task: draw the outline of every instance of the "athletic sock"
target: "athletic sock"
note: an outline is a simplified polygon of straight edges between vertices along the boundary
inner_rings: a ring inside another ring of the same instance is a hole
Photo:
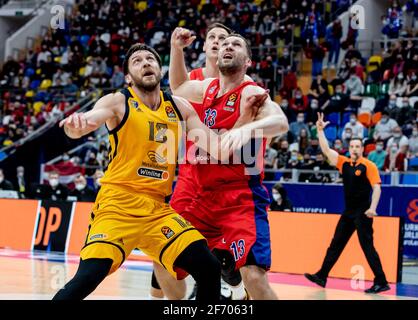
[[[232,294],[232,300],[242,300],[246,299],[247,295],[243,282],[242,281],[236,286],[230,286],[230,287]]]

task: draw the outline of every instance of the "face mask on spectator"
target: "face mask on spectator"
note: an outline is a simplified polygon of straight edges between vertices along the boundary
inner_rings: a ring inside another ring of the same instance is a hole
[[[355,124],[357,120],[355,119],[357,118],[350,118],[350,122],[353,126]]]
[[[376,151],[381,152],[383,150],[383,146],[381,145],[377,145],[376,147]]]
[[[338,143],[334,145],[334,149],[339,150],[343,147],[342,146],[340,143]]]
[[[304,117],[297,117],[297,122],[302,123],[304,122]]]
[[[386,124],[387,123],[389,119],[386,117],[382,117],[381,120],[382,124]]]
[[[412,75],[411,79],[412,81],[416,81],[417,80],[417,76],[416,75]]]
[[[393,134],[395,138],[399,138],[403,135],[399,132],[396,132]]]
[[[418,135],[418,131],[417,130],[413,130],[412,132],[412,136],[417,137]]]
[[[403,80],[404,78],[405,77],[401,74],[399,74],[398,77],[399,80]]]
[[[392,107],[396,106],[396,100],[390,100],[389,102],[389,106]]]
[[[59,182],[59,180],[54,178],[52,179],[51,180],[50,178],[49,183],[51,187],[55,187],[58,186]]]
[[[398,150],[399,149],[395,146],[391,148],[391,152],[394,153],[396,153]]]
[[[301,99],[302,97],[303,96],[299,93],[298,92],[295,96],[296,99]]]
[[[22,172],[18,172],[17,175],[17,177],[22,178],[24,177],[24,173]]]
[[[297,155],[293,154],[295,155],[291,155],[291,161],[297,161],[298,159]]]
[[[273,196],[272,194],[274,201],[278,202],[281,198],[281,195],[278,193],[273,193]]]
[[[402,106],[403,104],[403,108],[404,106],[405,108],[409,107],[409,102],[403,102]]]
[[[85,184],[81,183],[77,183],[76,185],[75,183],[75,188],[79,191],[83,190],[85,188]]]
[[[347,139],[349,139],[353,136],[352,135],[351,133],[346,133],[346,135],[345,135]]]
[[[342,93],[342,89],[337,89],[335,90],[336,94],[341,94]]]
[[[311,104],[311,108],[314,110],[318,109],[318,103],[316,102],[312,102]]]
[[[283,108],[287,108],[288,106],[288,102],[286,101],[284,102],[282,102],[281,105]]]

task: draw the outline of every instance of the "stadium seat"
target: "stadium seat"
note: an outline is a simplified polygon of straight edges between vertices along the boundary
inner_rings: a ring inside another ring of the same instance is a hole
[[[85,70],[86,68],[85,67],[81,67],[79,70],[79,74],[80,76],[84,76]]]
[[[33,80],[30,85],[30,87],[29,85],[30,89],[37,89],[39,86],[41,82],[39,81],[41,80]]]
[[[342,127],[344,127],[346,123],[347,123],[351,120],[350,119],[351,112],[345,112],[342,117],[341,126]]]
[[[374,126],[380,121],[382,114],[381,112],[376,112],[378,113],[374,113],[372,116],[372,119],[371,126]]]
[[[54,62],[59,63],[61,62],[62,57],[60,56],[58,56],[54,58]]]
[[[372,112],[374,109],[376,105],[376,99],[372,97],[363,97],[360,109],[363,111],[361,112]]]
[[[358,116],[358,121],[364,125],[367,128],[371,126],[372,117],[370,113],[364,112],[365,113],[360,113]]]
[[[379,97],[386,97],[384,96],[388,95],[389,87],[389,83],[385,82],[380,85],[379,93]]]
[[[35,70],[32,68],[27,68],[25,71],[25,76],[30,77],[34,75],[35,74]]]
[[[381,56],[377,56],[375,55],[370,57],[366,67],[367,73],[373,72],[373,71],[377,70],[380,66],[382,62],[382,58]]]
[[[43,102],[39,101],[37,103],[36,101],[33,105],[34,113],[35,115],[39,113],[40,112],[42,107],[44,104]]]
[[[324,131],[326,137],[329,141],[334,142],[337,137],[337,127],[335,126],[329,125],[331,126],[327,126]]]
[[[49,89],[47,88],[51,87],[52,83],[53,82],[49,79],[45,79],[41,82],[40,89]]]
[[[340,121],[339,122],[340,114],[336,112],[333,113],[331,113],[326,117],[326,121],[329,121],[330,123],[330,125],[338,126]]]
[[[87,46],[89,39],[90,41],[90,36],[88,35],[83,35],[79,37],[79,40],[83,47],[86,47]]]
[[[329,84],[328,87],[329,96],[330,94],[331,96],[334,95],[334,87],[333,86]]]
[[[28,90],[25,95],[26,98],[30,98],[34,97],[35,94],[33,90]]]

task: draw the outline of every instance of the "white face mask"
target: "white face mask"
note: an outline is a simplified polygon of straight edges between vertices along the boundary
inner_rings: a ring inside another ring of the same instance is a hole
[[[350,121],[351,124],[355,124],[356,122],[356,118],[351,118]]]
[[[412,136],[417,137],[418,135],[418,131],[413,131],[412,134]]]
[[[273,196],[274,201],[278,202],[281,198],[281,195],[279,193],[275,193],[271,196]]]
[[[79,191],[83,190],[85,187],[86,186],[82,183],[77,183],[79,184],[75,184],[75,188]]]
[[[383,146],[381,145],[377,145],[376,148],[377,151],[382,151],[383,150]]]
[[[50,178],[49,183],[51,187],[55,187],[58,186],[59,182],[59,180],[54,178],[55,179],[51,179]]]

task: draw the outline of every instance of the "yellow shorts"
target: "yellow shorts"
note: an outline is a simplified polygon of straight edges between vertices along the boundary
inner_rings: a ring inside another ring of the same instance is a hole
[[[81,259],[98,258],[109,258],[114,260],[109,274],[117,270],[134,248],[138,248],[155,261],[164,267],[176,278],[181,279],[185,274],[179,275],[174,269],[174,262],[187,246],[194,242],[205,238],[187,221],[178,214],[167,204],[144,195],[133,194],[119,188],[103,186],[98,195],[91,215],[89,228],[85,244],[80,254]]]

